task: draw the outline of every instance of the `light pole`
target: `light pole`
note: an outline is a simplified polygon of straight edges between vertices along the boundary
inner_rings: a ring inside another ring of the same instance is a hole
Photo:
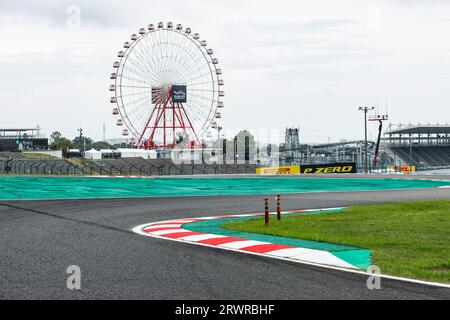
[[[80,131],[79,132],[81,140],[82,138],[83,140],[83,155],[85,151],[85,139],[83,135],[83,130],[84,129],[80,128],[76,130]]]
[[[218,151],[219,155],[221,154],[220,149],[220,132],[222,129],[221,125],[220,127],[219,125],[217,129],[218,133]],[[218,172],[220,176],[221,173],[220,168],[220,159],[218,159],[218,170],[219,168]],[[223,155],[222,158],[223,160]]]
[[[363,111],[364,113],[364,118],[365,136],[365,173],[368,173],[368,151],[367,132],[367,112],[375,109],[375,107],[359,107],[358,111]]]
[[[215,121],[212,125],[213,128],[217,129],[217,154],[218,172],[219,176],[220,174],[220,155],[221,157],[220,150],[220,132],[222,129],[221,125],[220,127]]]

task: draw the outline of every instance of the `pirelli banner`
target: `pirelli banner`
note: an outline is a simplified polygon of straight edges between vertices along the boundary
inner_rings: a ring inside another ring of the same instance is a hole
[[[356,163],[329,163],[331,164],[311,165],[301,165],[300,168],[300,173],[303,174],[313,174],[346,173],[356,173],[357,171]]]
[[[403,166],[394,165],[396,166],[388,166],[388,170],[391,171],[406,173],[412,173],[416,172],[416,167],[414,166],[401,165]]]
[[[314,165],[287,166],[271,167],[265,167],[257,168],[256,171],[257,174],[317,174],[340,173],[357,173],[356,163],[330,163],[332,164]]]
[[[256,168],[256,174],[299,174],[300,172],[300,167],[298,166],[282,166],[278,167],[266,167]]]

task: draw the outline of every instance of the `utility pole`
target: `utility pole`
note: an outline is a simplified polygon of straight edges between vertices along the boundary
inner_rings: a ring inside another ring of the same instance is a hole
[[[83,130],[84,129],[80,128],[76,130],[79,131],[80,140],[81,138],[83,142],[83,150],[82,154],[84,155],[85,149],[85,139],[83,135]]]
[[[368,107],[364,106],[366,107],[359,107],[358,111],[363,111],[364,113],[364,119],[365,137],[365,173],[368,173],[368,150],[367,131],[367,112],[375,109],[375,107]]]
[[[220,174],[220,164],[221,158],[220,160],[221,155],[220,148],[220,132],[223,128],[220,126],[215,122],[213,122],[212,127],[212,128],[217,129],[217,154],[218,172],[219,176]]]
[[[222,152],[219,151],[220,149],[220,132],[222,129],[222,127],[218,125],[217,129],[218,133],[218,139],[217,141],[218,145],[218,171],[219,175],[221,174],[220,169],[220,160],[219,156],[221,157],[220,153]],[[222,158],[223,160],[223,157]]]

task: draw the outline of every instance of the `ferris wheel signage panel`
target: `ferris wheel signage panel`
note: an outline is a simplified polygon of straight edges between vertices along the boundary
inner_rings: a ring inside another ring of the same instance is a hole
[[[185,85],[173,85],[172,88],[172,102],[179,103],[186,103],[187,101],[187,86]]]

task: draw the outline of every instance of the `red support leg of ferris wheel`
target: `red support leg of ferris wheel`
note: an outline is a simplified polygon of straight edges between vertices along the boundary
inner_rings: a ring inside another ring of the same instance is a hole
[[[172,89],[170,89],[163,103],[157,103],[151,113],[150,116],[146,122],[139,139],[137,146],[139,148],[143,146],[145,149],[168,148],[172,148],[176,146],[176,129],[180,129],[185,133],[191,131],[196,139],[190,142],[191,145],[196,144],[200,145],[200,141],[189,117],[182,103],[175,103],[171,101],[172,97]],[[162,131],[162,144],[158,145],[155,141],[157,130]],[[145,139],[146,133],[148,129],[151,129],[148,140]],[[168,135],[170,131],[172,138],[171,143],[168,143]],[[153,127],[148,125],[153,122]]]

